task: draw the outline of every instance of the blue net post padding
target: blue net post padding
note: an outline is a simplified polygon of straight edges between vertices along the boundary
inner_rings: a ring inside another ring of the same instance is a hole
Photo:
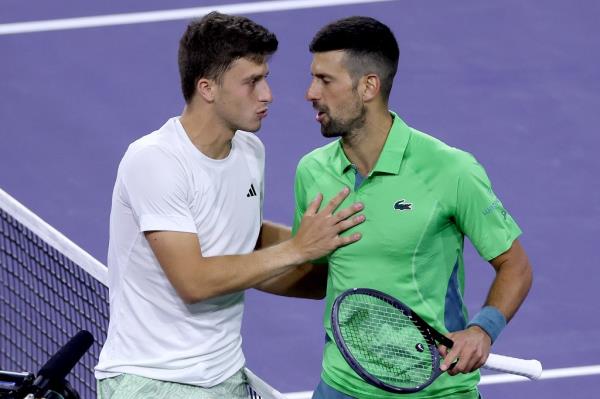
[[[8,371],[26,371],[35,373],[55,352],[80,330],[89,330],[96,341],[66,378],[84,399],[95,397],[96,385],[93,369],[97,362],[101,346],[106,337],[109,311],[108,298],[108,289],[85,270],[39,237],[0,207],[0,369]]]

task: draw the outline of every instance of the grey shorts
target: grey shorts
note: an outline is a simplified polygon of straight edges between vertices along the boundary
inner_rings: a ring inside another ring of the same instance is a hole
[[[242,369],[226,380],[215,386],[208,388],[178,383],[162,381],[129,374],[122,374],[118,376],[99,380],[97,384],[97,395],[98,399],[145,399],[151,398],[158,399],[220,399],[224,398],[241,399],[245,399],[249,398],[248,389],[246,382],[246,376]]]

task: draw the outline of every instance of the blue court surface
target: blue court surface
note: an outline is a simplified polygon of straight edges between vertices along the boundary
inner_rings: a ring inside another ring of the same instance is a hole
[[[335,19],[352,15],[369,15],[391,26],[400,44],[401,58],[390,105],[409,124],[475,155],[486,169],[500,198],[524,231],[522,241],[534,265],[535,281],[528,299],[493,348],[495,353],[540,359],[548,372],[540,382],[504,382],[490,379],[480,388],[486,399],[562,398],[595,398],[600,387],[600,314],[597,290],[600,285],[600,159],[598,155],[600,116],[600,3],[594,0],[500,1],[461,0],[447,1],[404,0],[380,2],[272,2],[272,8],[246,1],[233,8],[225,1],[106,1],[102,2],[5,0],[0,3],[0,187],[16,198],[104,263],[106,259],[111,192],[119,160],[131,141],[160,127],[166,119],[182,111],[176,59],[178,41],[191,15],[168,13],[166,9],[198,8],[196,15],[215,9],[247,15],[277,33],[281,48],[272,60],[270,80],[275,99],[259,134],[267,149],[265,216],[269,219],[290,225],[293,215],[293,181],[296,164],[302,155],[328,141],[321,137],[311,106],[303,97],[310,81],[308,43],[318,28]],[[322,343],[322,302],[282,298],[249,291],[243,333],[248,366],[282,392],[311,391],[318,383]],[[471,312],[482,305],[494,271],[468,244],[466,301]],[[64,19],[62,22],[24,25],[17,23]],[[117,17],[129,16],[122,24]]]

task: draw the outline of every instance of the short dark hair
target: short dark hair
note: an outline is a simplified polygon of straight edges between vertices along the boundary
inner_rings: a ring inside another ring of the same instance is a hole
[[[197,81],[202,78],[214,79],[218,82],[234,61],[240,58],[248,58],[257,62],[262,62],[276,51],[278,46],[278,41],[275,35],[262,26],[245,17],[228,15],[217,12],[211,12],[200,19],[192,20],[180,40],[178,56],[178,60],[182,90],[185,101],[189,103],[193,97]]]
[[[315,53],[339,50],[347,51],[345,59],[346,65],[353,79],[357,79],[366,73],[377,73],[381,80],[381,91],[385,100],[389,99],[394,77],[397,70],[399,58],[399,47],[394,35],[388,26],[373,18],[360,16],[354,16],[335,21],[325,26],[317,32],[309,46],[310,53]]]

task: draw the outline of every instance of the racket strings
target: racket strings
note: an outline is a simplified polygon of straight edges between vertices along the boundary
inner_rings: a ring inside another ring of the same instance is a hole
[[[368,373],[388,384],[403,387],[416,387],[430,380],[432,376],[434,358],[429,348],[430,342],[424,337],[428,334],[412,321],[411,316],[383,300],[367,295],[350,295],[339,306],[339,323],[343,338],[351,354]]]

